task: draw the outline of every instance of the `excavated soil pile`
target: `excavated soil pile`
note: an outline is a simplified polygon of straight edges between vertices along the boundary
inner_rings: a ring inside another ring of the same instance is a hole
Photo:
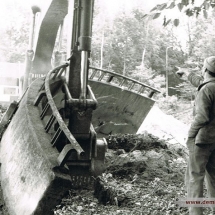
[[[141,200],[146,193],[146,192],[140,189],[138,193],[136,192],[135,188],[146,188],[150,182],[155,181],[157,185],[160,183],[160,189],[158,186],[155,191],[149,192],[159,196],[168,194],[168,189],[163,187],[163,189],[161,184],[169,180],[174,184],[183,184],[183,175],[185,164],[184,158],[181,157],[181,153],[184,149],[184,155],[186,155],[185,149],[181,148],[181,150],[169,150],[167,145],[164,140],[160,140],[152,135],[148,134],[144,134],[140,135],[120,135],[110,136],[108,143],[110,149],[106,156],[107,160],[107,170],[105,175],[98,177],[95,183],[95,191],[94,193],[98,200],[104,204],[114,204],[126,207],[127,205],[134,206],[138,203],[142,205]],[[175,170],[173,163],[181,163],[181,171]],[[137,196],[139,196],[139,200],[137,200]]]
[[[107,139],[108,145],[108,149],[105,162],[107,167],[105,173],[98,177],[93,179],[95,185],[82,189],[71,189],[66,197],[62,199],[61,204],[56,207],[52,212],[56,215],[133,215],[184,215],[188,214],[188,208],[179,208],[176,203],[177,199],[185,197],[184,178],[184,174],[186,166],[187,149],[181,144],[159,138],[147,133],[135,135],[127,134],[123,135],[119,134],[115,135],[110,135]],[[0,215],[8,215],[3,199],[1,189],[0,192]],[[209,208],[204,208],[204,215],[210,214]]]
[[[70,190],[69,195],[63,199],[61,205],[57,206],[54,212],[55,215],[68,214],[74,214],[113,215],[117,214],[126,215],[126,214],[143,215],[183,215],[188,214],[188,209],[184,207],[180,207],[176,204],[177,198],[184,198],[186,194],[184,186],[184,176],[186,165],[187,149],[183,146],[179,144],[174,146],[165,141],[146,133],[137,135],[112,135],[107,139],[109,148],[106,154],[106,164],[107,168],[104,174],[94,179],[94,188],[81,190]],[[207,207],[204,214],[209,214]]]

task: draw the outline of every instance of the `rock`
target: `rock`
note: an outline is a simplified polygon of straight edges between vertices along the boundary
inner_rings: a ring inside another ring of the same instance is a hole
[[[149,178],[149,173],[147,172],[145,172],[141,175],[145,178]]]
[[[116,152],[117,155],[125,154],[125,150],[123,149],[117,149]]]

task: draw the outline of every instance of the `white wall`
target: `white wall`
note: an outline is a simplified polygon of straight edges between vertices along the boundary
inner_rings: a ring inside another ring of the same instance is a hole
[[[20,87],[21,82],[20,80],[24,73],[24,64],[16,63],[0,62],[0,103],[9,103],[13,101],[13,100],[17,100],[21,95],[21,85]]]

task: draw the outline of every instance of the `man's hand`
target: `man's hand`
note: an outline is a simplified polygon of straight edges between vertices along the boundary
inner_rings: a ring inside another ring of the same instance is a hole
[[[175,73],[180,77],[178,78],[181,78],[185,76],[186,79],[190,73],[193,72],[197,72],[201,70],[197,67],[195,68],[185,68],[177,67],[177,66],[175,67],[179,70]]]
[[[175,67],[179,70],[175,73],[181,78],[184,76],[186,76],[187,77],[191,71],[192,70],[188,68],[184,68],[178,67],[177,66]]]

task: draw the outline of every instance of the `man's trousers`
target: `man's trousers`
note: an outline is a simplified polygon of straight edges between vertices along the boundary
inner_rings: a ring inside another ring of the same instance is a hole
[[[198,198],[202,198],[203,196],[203,188],[204,178],[206,182],[207,194],[207,198],[215,198],[215,143],[213,144],[204,144],[196,145],[195,143],[195,139],[193,138],[188,138],[187,142],[188,152],[189,150],[189,155],[186,173],[185,176],[185,184],[187,191],[187,198],[191,199]],[[189,207],[189,214],[192,215],[202,215],[203,213],[203,208],[201,207]],[[214,210],[215,212],[215,207]]]

